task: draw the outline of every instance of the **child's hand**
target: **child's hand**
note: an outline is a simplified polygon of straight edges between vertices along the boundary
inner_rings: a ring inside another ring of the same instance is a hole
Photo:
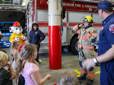
[[[52,75],[48,74],[46,75],[48,80],[52,77],[50,76]]]

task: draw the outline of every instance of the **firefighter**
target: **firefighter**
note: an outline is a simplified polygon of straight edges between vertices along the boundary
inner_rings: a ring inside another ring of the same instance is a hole
[[[78,47],[79,59],[79,63],[81,67],[81,75],[78,79],[81,81],[84,80],[88,80],[87,83],[87,85],[92,85],[95,75],[94,75],[93,71],[89,70],[90,71],[85,71],[82,66],[82,62],[87,58],[90,58],[95,56],[96,55],[94,47],[95,42],[96,38],[96,30],[93,26],[93,17],[91,16],[85,16],[83,20],[83,23],[74,27],[73,29],[75,29],[78,34],[78,40],[79,38],[78,43]]]

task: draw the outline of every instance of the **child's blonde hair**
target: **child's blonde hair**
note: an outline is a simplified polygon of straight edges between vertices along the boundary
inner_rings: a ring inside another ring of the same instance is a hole
[[[2,51],[0,51],[0,68],[5,68],[3,67],[7,66],[7,69],[6,70],[10,73],[11,77],[11,78],[15,78],[16,75],[11,66],[8,62],[9,61],[9,57],[8,54]]]
[[[8,55],[4,52],[0,51],[0,67],[1,69],[4,65],[5,67],[5,64],[7,64],[9,59]]]
[[[22,58],[27,59],[29,59],[32,55],[33,57],[36,50],[37,50],[36,45],[32,44],[29,44],[25,45],[24,49],[22,49],[21,56]]]
[[[29,59],[29,58],[34,56],[35,51],[37,51],[37,49],[36,45],[32,44],[26,44],[25,46],[21,51],[20,55],[22,59],[21,62],[22,62],[19,68],[20,69],[19,72],[21,72],[24,67],[25,61]],[[36,61],[33,62],[36,63]]]

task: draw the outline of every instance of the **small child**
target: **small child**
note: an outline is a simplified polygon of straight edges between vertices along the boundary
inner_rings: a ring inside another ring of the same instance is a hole
[[[17,85],[18,81],[19,72],[20,68],[19,68],[21,64],[22,61],[21,60],[20,53],[19,55],[18,49],[19,45],[18,42],[14,42],[12,45],[11,51],[11,55],[12,59],[11,58],[12,67],[16,74],[16,77],[13,81],[13,83]]]
[[[35,45],[29,44],[28,45],[24,45],[26,46],[22,49],[21,56],[23,60],[23,61],[22,65],[23,63],[22,68],[22,73],[21,71],[23,78],[24,76],[25,81],[25,85],[44,85],[44,84],[46,81],[47,80],[52,76],[49,74],[47,74],[43,79],[41,75],[39,66],[35,59],[37,58],[37,47]]]
[[[21,62],[21,58],[19,53],[18,50],[19,45],[18,42],[14,42],[12,45],[11,51],[12,61],[12,66],[16,73],[17,75],[19,72],[19,67],[21,66],[19,66]]]
[[[0,52],[0,85],[12,85],[12,80],[15,76],[15,74],[10,64],[9,63],[9,58],[7,54],[5,52],[1,51]]]

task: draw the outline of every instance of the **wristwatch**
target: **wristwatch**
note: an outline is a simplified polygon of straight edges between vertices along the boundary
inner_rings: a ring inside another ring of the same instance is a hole
[[[99,64],[99,62],[96,57],[92,59],[94,60],[93,61],[97,67]]]

